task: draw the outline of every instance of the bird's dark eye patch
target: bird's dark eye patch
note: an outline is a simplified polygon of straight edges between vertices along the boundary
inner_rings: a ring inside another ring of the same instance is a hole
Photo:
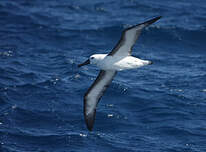
[[[91,57],[91,59],[94,59],[94,57]]]

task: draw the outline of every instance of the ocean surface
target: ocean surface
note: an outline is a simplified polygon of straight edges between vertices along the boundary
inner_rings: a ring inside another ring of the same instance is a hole
[[[47,1],[39,0],[30,1],[26,0],[0,0],[0,152],[206,152],[206,0],[158,0],[154,1],[148,0],[94,0],[90,1],[82,0],[69,1],[65,0],[51,0]],[[143,31],[133,50],[133,56],[153,61],[152,65],[137,69],[119,72],[99,103],[93,132],[89,132],[86,127],[83,116],[83,96],[98,75],[99,69],[92,65],[78,68],[78,64],[83,62],[91,55],[97,53],[109,53],[119,39],[123,29],[161,15],[161,19]]]

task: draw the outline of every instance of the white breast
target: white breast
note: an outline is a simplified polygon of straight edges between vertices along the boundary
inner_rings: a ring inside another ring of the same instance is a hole
[[[115,70],[119,71],[129,69],[137,68],[141,67],[145,65],[147,65],[148,61],[142,60],[135,57],[129,56],[122,58],[124,57],[119,57],[107,56],[106,58],[96,65],[101,69],[108,70]]]

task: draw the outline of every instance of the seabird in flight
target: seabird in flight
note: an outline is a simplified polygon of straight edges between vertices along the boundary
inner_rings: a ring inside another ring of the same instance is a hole
[[[95,118],[96,110],[97,105],[103,94],[108,87],[114,77],[118,71],[129,69],[139,68],[143,66],[152,64],[152,62],[147,60],[144,60],[131,56],[132,49],[140,34],[143,29],[161,18],[161,16],[158,17],[154,18],[143,23],[138,24],[133,26],[126,29],[122,32],[121,38],[112,51],[108,54],[95,54],[89,57],[89,59],[83,63],[78,65],[78,67],[80,67],[89,64],[93,64],[97,66],[97,67],[101,69],[99,74],[94,82],[85,94],[84,99],[84,116],[87,127],[90,132],[93,128]]]

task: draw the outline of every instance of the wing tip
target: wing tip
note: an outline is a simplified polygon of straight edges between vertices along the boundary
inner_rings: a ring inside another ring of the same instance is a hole
[[[93,130],[93,126],[88,126],[87,124],[87,128],[90,132],[91,131]]]
[[[155,22],[161,18],[163,17],[161,16],[157,16],[159,17],[156,17],[147,21],[141,24],[145,24],[147,26]]]
[[[87,115],[85,113],[85,120],[87,128],[89,131],[92,131],[93,129],[95,117],[95,111],[94,113]]]
[[[86,106],[84,103],[84,117],[87,128],[89,131],[92,131],[93,129],[95,118],[96,113],[96,109],[94,109],[89,113],[87,115]],[[86,101],[85,102],[86,104]]]

